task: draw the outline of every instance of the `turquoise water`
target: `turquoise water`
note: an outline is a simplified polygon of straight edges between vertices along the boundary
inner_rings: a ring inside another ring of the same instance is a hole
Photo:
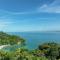
[[[29,49],[36,49],[38,46],[39,45],[46,42],[58,42],[59,44],[60,40],[60,32],[12,32],[11,34],[19,35],[20,36],[24,38],[25,38],[27,47]]]

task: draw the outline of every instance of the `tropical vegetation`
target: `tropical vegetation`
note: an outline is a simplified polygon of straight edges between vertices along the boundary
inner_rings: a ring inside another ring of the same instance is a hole
[[[18,36],[14,35],[7,34],[3,32],[0,32],[0,46],[3,45],[10,45],[12,47],[13,46],[15,48],[13,45],[22,45],[20,47],[15,49],[16,50],[11,51],[7,51],[3,49],[0,49],[0,60],[59,60],[60,58],[60,44],[53,42],[40,44],[35,50],[29,50],[23,46],[27,46],[25,44],[25,39],[22,38]]]

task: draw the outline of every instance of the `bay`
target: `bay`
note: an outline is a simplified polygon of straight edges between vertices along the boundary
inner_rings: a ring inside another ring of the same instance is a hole
[[[38,48],[39,45],[43,43],[50,42],[55,42],[59,43],[60,41],[60,32],[10,32],[10,34],[18,35],[19,36],[25,39],[27,41],[25,41],[28,49],[34,49]]]

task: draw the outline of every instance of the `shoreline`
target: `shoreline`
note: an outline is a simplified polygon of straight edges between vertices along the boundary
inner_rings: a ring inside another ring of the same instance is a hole
[[[11,46],[9,45],[1,45],[0,48],[1,49],[5,48],[3,47]]]

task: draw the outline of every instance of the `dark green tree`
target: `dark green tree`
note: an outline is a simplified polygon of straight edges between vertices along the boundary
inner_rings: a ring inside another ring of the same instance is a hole
[[[19,36],[13,35],[8,34],[3,32],[0,32],[0,45],[4,45],[11,44],[9,45],[19,44],[23,44],[21,45],[25,44],[25,40]]]
[[[43,50],[46,57],[47,57],[51,60],[56,60],[57,56],[59,56],[59,52],[58,48],[59,50],[58,44],[57,44],[53,42],[51,43],[46,43],[42,45],[39,46],[39,50]]]

